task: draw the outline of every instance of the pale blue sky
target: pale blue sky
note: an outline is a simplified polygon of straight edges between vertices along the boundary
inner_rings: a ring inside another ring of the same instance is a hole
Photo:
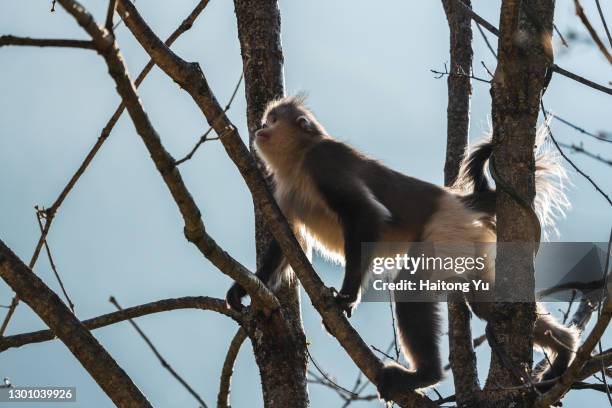
[[[440,2],[366,1],[319,0],[304,2],[280,0],[287,92],[308,91],[310,105],[332,134],[405,173],[434,182],[441,183],[446,130],[446,80],[436,80],[429,69],[441,69],[448,60],[448,30]],[[107,300],[112,293],[126,307],[163,298],[191,295],[223,296],[230,282],[184,240],[180,216],[129,119],[125,115],[58,214],[48,240],[79,317],[87,318],[114,310]],[[50,204],[96,139],[119,100],[102,59],[89,50],[2,48],[0,52],[0,183],[0,236],[24,261],[29,259],[39,234],[32,206]],[[224,248],[251,269],[254,265],[252,203],[243,181],[217,141],[205,144],[194,158],[180,169],[202,212],[207,229]],[[137,320],[169,362],[210,404],[214,406],[223,358],[236,328],[231,320],[203,311],[176,311]],[[179,39],[174,48],[185,59],[199,61],[220,102],[227,100],[240,73],[241,63],[233,6],[230,1],[212,0],[192,30]],[[77,386],[78,402],[69,407],[106,407],[112,404],[60,341],[9,350],[0,355],[0,377],[9,377],[15,385]],[[134,379],[155,406],[196,407],[195,401],[162,367],[127,322],[94,332],[102,343]],[[187,94],[155,68],[140,90],[142,100],[169,151],[177,158],[185,154],[206,127],[206,122]],[[37,37],[87,38],[66,12],[49,13],[50,1],[3,1],[0,17],[0,33]],[[610,130],[610,97],[555,75],[545,98],[549,109],[590,130]],[[607,203],[575,173],[570,173],[574,186],[569,195],[574,207],[558,225],[563,241],[607,241],[611,218]],[[304,296],[304,322],[314,357],[345,385],[353,385],[357,370],[335,341],[321,330],[319,317]],[[248,342],[243,345],[234,374],[232,400],[235,407],[261,406],[259,377]],[[166,37],[190,11],[197,1],[137,1],[141,13],[160,36]],[[385,348],[392,337],[388,307],[383,304],[362,304],[352,321],[368,343]],[[610,81],[610,67],[593,47],[576,45],[569,54],[558,56],[557,64],[602,83]],[[470,137],[477,140],[488,128],[490,104],[488,84],[474,83]],[[148,59],[124,26],[116,34],[134,76]],[[552,124],[558,139],[579,144],[612,158],[612,148],[582,136],[562,124]],[[595,178],[606,192],[612,193],[610,168],[573,154],[575,161]],[[44,327],[26,305],[20,305],[8,331],[12,334]],[[556,23],[562,31],[573,26],[584,32],[574,16],[572,1],[558,0]],[[605,396],[580,390],[568,398],[566,405],[605,406]],[[313,407],[340,406],[338,396],[312,384],[311,399]],[[494,68],[494,60],[475,30],[475,71],[484,78],[481,59]],[[228,115],[247,138],[243,88]],[[497,24],[499,1],[474,0],[474,8],[492,23]],[[329,285],[338,285],[341,270],[318,260],[315,265]],[[53,289],[59,289],[43,256],[35,270]],[[85,2],[99,20],[105,17],[106,1]],[[486,377],[488,348],[482,347],[478,357],[481,376]],[[12,293],[3,282],[0,286],[0,304],[9,304]],[[591,0],[583,2],[596,28],[601,28]],[[438,388],[442,394],[449,395],[451,378]],[[482,323],[475,323],[475,334],[482,333]],[[612,6],[603,2],[611,19]],[[378,406],[375,401],[355,407]]]

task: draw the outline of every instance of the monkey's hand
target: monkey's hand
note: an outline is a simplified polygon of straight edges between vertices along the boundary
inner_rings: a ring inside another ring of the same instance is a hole
[[[226,302],[228,307],[236,311],[240,311],[244,308],[241,301],[244,296],[246,296],[246,292],[243,287],[236,283],[234,283],[228,291],[226,295]]]
[[[337,304],[346,314],[349,319],[352,315],[353,311],[356,306],[358,302],[358,296],[356,295],[348,294],[341,290],[340,292],[332,288],[334,292],[334,296]]]

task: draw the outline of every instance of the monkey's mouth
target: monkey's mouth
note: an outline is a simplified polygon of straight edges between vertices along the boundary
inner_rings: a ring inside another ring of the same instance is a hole
[[[271,138],[271,134],[267,132],[265,132],[259,131],[258,133],[257,131],[256,137],[258,142],[261,141],[266,141],[270,139]]]

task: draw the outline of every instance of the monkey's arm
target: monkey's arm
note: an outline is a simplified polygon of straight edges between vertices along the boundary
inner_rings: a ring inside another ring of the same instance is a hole
[[[345,273],[341,289],[338,295],[338,301],[350,317],[359,297],[360,287],[370,262],[372,249],[369,245],[363,246],[364,243],[374,243],[378,241],[382,225],[392,217],[388,209],[378,201],[366,185],[353,175],[348,175],[353,179],[345,179],[343,183],[318,182],[319,187],[324,198],[330,207],[337,215],[341,223],[344,237]]]
[[[271,282],[272,275],[280,270],[285,261],[284,256],[276,239],[272,239],[264,254],[261,266],[256,274],[262,282],[269,285]],[[236,283],[234,283],[228,291],[226,295],[226,301],[231,308],[235,310],[240,310],[242,307],[241,299],[247,294],[243,287]]]

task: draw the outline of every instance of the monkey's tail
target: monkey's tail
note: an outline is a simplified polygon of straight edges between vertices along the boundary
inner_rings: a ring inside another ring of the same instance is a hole
[[[547,236],[547,231],[557,232],[555,225],[557,219],[563,217],[571,205],[566,195],[566,189],[570,185],[566,170],[562,165],[561,157],[548,138],[548,124],[544,123],[538,128],[536,138],[535,158],[536,162],[536,196],[534,202],[534,209],[540,221],[545,240]],[[491,186],[487,169],[487,164],[493,152],[493,144],[490,137],[473,146],[462,162],[457,179],[451,189],[463,194],[461,198],[466,205],[475,210],[483,212],[491,216],[495,216],[495,189]]]

